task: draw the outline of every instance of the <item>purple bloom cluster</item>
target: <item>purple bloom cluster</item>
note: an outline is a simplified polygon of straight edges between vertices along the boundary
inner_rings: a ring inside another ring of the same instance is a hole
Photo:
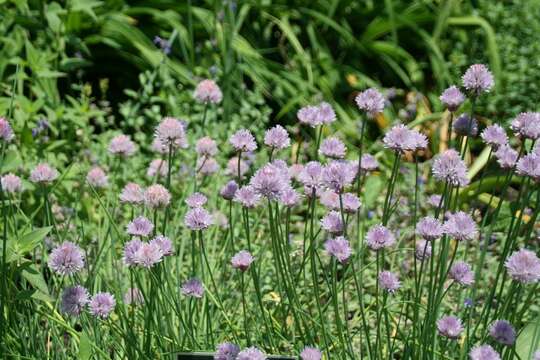
[[[221,90],[214,80],[209,79],[205,79],[198,83],[194,92],[194,98],[198,101],[202,103],[211,103],[216,104],[221,102],[223,96]]]
[[[417,131],[413,129],[408,129],[404,124],[399,124],[392,127],[385,135],[383,139],[383,142],[386,147],[393,150],[397,152],[414,151],[422,150],[426,148],[428,143],[426,136]]]
[[[449,111],[453,112],[457,110],[461,104],[465,101],[465,97],[463,93],[454,85],[444,90],[439,98],[443,105],[448,108]]]
[[[9,123],[5,118],[1,117],[0,118],[0,139],[6,143],[11,141],[14,137],[13,131],[10,124]]]
[[[457,212],[448,214],[448,217],[444,224],[444,230],[447,235],[457,240],[462,241],[471,240],[476,238],[478,234],[477,226],[472,217],[468,214],[462,211]]]
[[[526,249],[520,249],[507,258],[505,262],[505,266],[511,278],[523,284],[534,283],[540,281],[540,260],[534,252]]]
[[[108,149],[111,154],[120,156],[124,157],[128,157],[134,154],[136,149],[135,143],[126,135],[123,134],[116,136],[110,141]]]
[[[286,148],[290,146],[290,139],[287,130],[280,125],[277,125],[272,128],[266,131],[264,139],[264,144],[270,147],[270,148],[278,150]]]
[[[390,247],[395,244],[396,240],[394,234],[387,228],[380,224],[374,226],[370,228],[366,235],[366,242],[368,247],[373,250],[378,250]]]
[[[432,173],[437,180],[447,182],[453,185],[462,187],[468,185],[469,181],[467,174],[467,167],[457,151],[453,149],[449,149],[436,156],[433,162],[432,169]]]
[[[231,264],[233,268],[241,270],[242,272],[246,271],[254,260],[254,259],[250,252],[246,251],[247,250],[242,250],[233,256],[231,260]]]
[[[72,275],[82,270],[85,263],[85,256],[83,251],[78,246],[71,242],[67,241],[54,249],[49,256],[48,265],[53,271],[61,275]]]
[[[365,111],[368,115],[374,117],[377,113],[381,113],[384,109],[385,103],[385,99],[383,95],[377,90],[373,88],[370,88],[362,92],[361,92],[356,96],[355,101],[359,109]]]
[[[381,271],[378,275],[378,283],[380,288],[392,294],[396,292],[401,286],[401,284],[396,274],[393,273],[389,271]]]
[[[329,124],[336,120],[336,115],[331,105],[325,102],[321,102],[319,105],[313,106],[307,106],[300,109],[297,114],[297,117],[300,123],[306,124],[312,127],[315,127],[320,125]]]
[[[482,346],[477,346],[472,349],[469,354],[470,360],[501,360],[500,354],[496,351],[489,345],[480,345]]]
[[[193,278],[188,280],[182,284],[181,291],[184,296],[196,298],[202,298],[202,297],[204,293],[204,289],[203,285],[200,280],[196,278]]]
[[[494,81],[493,76],[486,66],[482,64],[475,64],[470,66],[462,77],[463,86],[469,91],[477,96],[484,92],[489,92],[494,85]]]
[[[507,145],[508,141],[508,137],[505,130],[500,126],[495,124],[487,127],[484,130],[481,134],[481,137],[486,144],[491,146],[496,149],[505,145]]]
[[[437,329],[440,335],[454,340],[459,338],[464,329],[462,323],[460,319],[454,316],[445,316],[437,321]]]
[[[342,235],[337,237],[326,241],[324,247],[328,255],[335,257],[341,264],[346,263],[352,254],[352,251],[348,241]]]
[[[237,152],[249,152],[254,151],[258,148],[254,137],[250,131],[245,129],[241,129],[231,136],[229,140],[230,143]]]
[[[525,112],[519,114],[511,123],[510,127],[518,137],[529,139],[536,140],[540,137],[540,113],[536,112]]]
[[[114,309],[116,305],[115,297],[111,294],[106,292],[101,292],[94,295],[91,299],[89,303],[89,310],[91,314],[97,317],[103,318],[107,318]]]

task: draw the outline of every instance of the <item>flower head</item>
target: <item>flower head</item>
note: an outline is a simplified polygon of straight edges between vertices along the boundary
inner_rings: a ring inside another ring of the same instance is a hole
[[[192,194],[185,200],[185,201],[187,205],[191,208],[200,207],[204,206],[207,202],[207,198],[204,194],[197,192]]]
[[[474,274],[471,269],[470,265],[462,261],[456,261],[451,267],[449,271],[448,277],[453,280],[459,284],[463,286],[471,286],[474,282]]]
[[[130,156],[134,154],[136,149],[135,143],[126,135],[121,134],[116,136],[110,141],[109,145],[108,150],[111,154],[126,157]]]
[[[198,230],[203,230],[207,228],[214,223],[211,214],[206,210],[200,207],[196,207],[189,210],[186,214],[184,220],[185,225],[191,230],[197,231]]]
[[[316,348],[312,347],[305,347],[300,354],[300,356],[301,360],[320,360],[322,359],[322,355],[321,351]]]
[[[524,284],[540,282],[540,260],[534,252],[526,249],[520,249],[512,254],[505,262],[505,266],[509,274],[512,278],[514,280]]]
[[[468,114],[464,113],[455,119],[452,125],[452,127],[456,134],[463,136],[476,136],[478,132],[478,122],[475,118],[471,118]]]
[[[317,114],[318,120],[321,124],[329,124],[335,121],[336,119],[336,115],[333,108],[332,107],[329,103],[325,102],[321,102],[318,106],[318,110]]]
[[[250,348],[245,349],[240,352],[237,357],[236,360],[264,360],[267,358],[265,354],[261,351],[258,349],[254,347],[250,347]]]
[[[147,170],[147,176],[153,179],[156,175],[164,177],[168,175],[169,167],[167,161],[160,159],[156,159],[152,160]]]
[[[49,184],[53,182],[59,175],[58,171],[54,168],[45,163],[40,163],[32,170],[29,178],[31,182],[36,183]]]
[[[163,256],[168,256],[173,254],[173,247],[172,242],[168,237],[161,235],[157,235],[155,238],[150,241],[150,244],[155,244],[160,249]]]
[[[230,143],[237,152],[249,152],[254,151],[258,148],[254,137],[250,131],[245,129],[241,129],[231,136],[229,140]]]
[[[199,173],[206,176],[209,175],[216,173],[219,169],[220,167],[216,159],[211,157],[202,157],[204,158],[199,158],[196,165],[197,169],[197,173]]]
[[[136,258],[136,254],[138,250],[139,250],[143,243],[137,238],[136,238],[124,244],[123,257],[123,261],[125,265],[129,266],[133,266],[137,265]]]
[[[120,202],[135,205],[142,204],[144,201],[144,191],[141,186],[135,183],[128,183],[121,192],[119,196]]]
[[[66,288],[62,294],[60,309],[62,313],[74,316],[78,316],[82,311],[86,305],[89,301],[89,295],[87,289],[79,285],[74,286]]]
[[[98,167],[93,167],[87,174],[86,179],[89,184],[93,187],[98,189],[100,188],[104,188],[108,186],[108,178],[106,174],[102,168]]]
[[[416,243],[415,248],[415,256],[417,260],[422,261],[431,257],[432,253],[432,246],[430,242],[426,240],[421,240]]]
[[[236,360],[237,356],[240,351],[240,348],[236,345],[232,343],[226,342],[225,342],[218,345],[214,356],[214,360]]]
[[[196,279],[197,278],[192,278],[183,283],[181,289],[182,294],[189,297],[199,298],[203,298],[202,297],[204,293],[204,289],[203,285],[200,280]]]
[[[295,190],[291,187],[290,186],[281,192],[281,193],[279,197],[279,202],[283,205],[287,206],[288,207],[292,207],[296,205],[300,202],[300,194]]]
[[[194,98],[198,101],[202,103],[212,103],[216,104],[221,102],[223,96],[221,90],[214,80],[209,79],[205,79],[198,83],[194,92]]]
[[[315,161],[311,161],[306,164],[298,175],[298,179],[300,183],[302,183],[307,191],[306,192],[307,195],[311,195],[311,191],[319,189],[322,185],[322,177],[323,169],[320,163]]]
[[[398,124],[391,128],[384,136],[383,141],[384,145],[388,148],[398,152],[411,151],[416,151],[427,147],[427,140],[426,136],[422,134],[415,130],[409,129],[402,124]]]
[[[335,137],[329,137],[324,140],[320,146],[319,151],[320,154],[330,158],[337,159],[344,159],[346,152],[346,147],[344,143],[339,139]]]
[[[393,273],[389,271],[381,271],[378,275],[378,283],[381,289],[386,291],[392,294],[396,291],[401,287],[401,284],[396,274]]]
[[[196,143],[195,147],[196,153],[200,156],[204,157],[208,157],[215,156],[218,152],[217,145],[215,141],[211,138],[207,136],[200,138]]]
[[[146,268],[150,268],[161,261],[163,257],[163,253],[158,243],[154,242],[147,243],[142,243],[134,255],[134,262],[138,265]]]
[[[355,194],[351,193],[346,193],[342,194],[342,199],[343,211],[350,214],[354,213],[360,208],[361,204],[360,200],[358,198]]]
[[[360,166],[361,170],[365,172],[373,171],[377,169],[379,167],[379,163],[378,162],[374,156],[369,154],[364,154],[361,159]]]
[[[13,131],[9,123],[5,118],[1,117],[0,118],[0,139],[6,143],[11,141],[14,137]]]
[[[439,99],[443,104],[449,111],[453,112],[457,110],[461,104],[465,101],[465,97],[463,93],[454,85],[444,90]]]
[[[318,105],[314,106],[307,106],[300,109],[297,114],[297,117],[300,122],[304,124],[310,125],[311,127],[315,127],[319,125],[332,123],[336,119],[336,115],[331,105],[325,102],[323,102]]]
[[[517,163],[516,167],[516,171],[519,175],[531,177],[535,182],[540,182],[540,156],[535,153],[531,153],[522,157]]]
[[[468,214],[462,211],[457,211],[459,212],[449,214],[448,218],[444,224],[444,229],[448,236],[460,241],[471,240],[476,238],[478,234],[477,226],[472,217]]]
[[[244,178],[244,175],[248,172],[250,168],[250,164],[246,161],[242,159],[239,160],[237,156],[236,156],[228,160],[227,167],[227,173],[232,176],[238,177],[239,174],[241,178]]]
[[[325,250],[327,254],[333,257],[342,264],[346,263],[352,254],[352,251],[349,242],[342,235],[337,237],[326,241],[324,245]]]
[[[481,137],[486,144],[491,146],[496,149],[502,146],[507,145],[508,141],[508,137],[505,130],[500,126],[496,124],[487,127],[481,132]]]
[[[269,163],[265,165],[254,174],[250,181],[250,185],[258,194],[271,200],[277,200],[283,192],[290,187],[290,181],[288,173],[288,169],[284,169],[274,163]]]
[[[247,185],[249,186],[243,186],[236,191],[233,201],[240,203],[243,207],[250,208],[254,208],[260,203],[261,197],[253,188],[254,187]]]
[[[510,127],[515,134],[520,137],[535,140],[540,138],[540,113],[536,112],[525,112],[519,114],[511,123]]]
[[[369,116],[374,116],[378,113],[381,113],[384,109],[385,103],[385,99],[383,95],[377,90],[373,88],[370,88],[358,94],[355,99],[357,105],[359,109],[366,112]]]
[[[497,159],[497,161],[501,167],[501,168],[506,169],[510,169],[514,167],[518,158],[518,152],[513,149],[508,145],[502,145],[496,150],[494,154]]]
[[[6,192],[11,194],[16,193],[22,191],[22,184],[21,179],[17,176],[11,173],[9,173],[1,177],[1,184],[2,190]]]
[[[267,130],[265,134],[264,141],[265,145],[269,146],[271,148],[279,150],[286,148],[290,146],[290,139],[287,130],[280,125],[277,125],[272,128]]]
[[[127,225],[127,234],[134,236],[147,236],[151,233],[154,228],[153,224],[150,220],[143,216],[139,216],[132,221]]]
[[[329,211],[321,220],[321,227],[325,230],[332,234],[341,234],[344,229],[344,225],[340,213],[336,211]]]
[[[238,185],[235,180],[231,180],[221,188],[220,192],[220,196],[224,198],[226,200],[231,200],[234,198],[235,194],[238,189]]]
[[[429,196],[428,201],[427,199],[428,204],[434,207],[438,207],[441,203],[442,196],[438,194],[434,194],[434,195]]]
[[[470,360],[501,360],[501,358],[498,352],[493,349],[490,345],[480,345],[482,346],[477,346],[472,349],[469,353]]]
[[[112,311],[114,310],[116,303],[115,299],[113,295],[107,292],[101,292],[94,295],[91,299],[89,305],[89,310],[91,314],[97,317],[103,318],[107,318]]]
[[[373,250],[377,250],[389,247],[393,245],[396,241],[394,234],[387,228],[380,224],[374,226],[370,228],[366,235],[366,242],[368,247]]]
[[[78,246],[71,242],[66,241],[54,249],[49,256],[48,265],[53,271],[61,275],[71,275],[83,269],[85,256],[82,250]]]
[[[493,76],[486,66],[482,64],[475,64],[470,66],[462,77],[463,86],[469,91],[473,92],[477,96],[484,92],[489,92],[494,85],[494,81]]]
[[[505,320],[497,320],[492,323],[489,329],[489,333],[492,338],[496,341],[504,345],[512,346],[515,342],[516,338],[516,332],[514,328],[511,323]]]
[[[242,271],[246,271],[254,260],[254,259],[250,252],[243,250],[237,253],[233,256],[231,260],[231,264],[233,268],[238,269]]]
[[[433,162],[432,168],[432,172],[436,180],[448,182],[453,185],[462,187],[468,185],[469,181],[467,174],[467,168],[465,163],[461,158],[458,152],[453,149],[448,149],[437,156]]]
[[[155,184],[150,186],[145,190],[144,195],[144,201],[146,206],[152,209],[163,208],[169,205],[171,199],[171,195],[166,188],[159,184]]]
[[[185,123],[175,118],[169,117],[165,117],[160,123],[157,127],[155,133],[155,138],[159,140],[167,149],[168,152],[169,147],[178,148],[187,148],[187,142],[185,130]]]
[[[322,175],[322,181],[325,186],[333,190],[338,193],[343,192],[344,188],[351,184],[354,180],[356,176],[356,169],[347,162],[334,160],[323,168]]]
[[[445,316],[437,321],[437,329],[440,335],[446,337],[450,339],[458,339],[463,331],[463,327],[462,323],[460,319],[454,316]]]
[[[416,233],[420,236],[427,240],[434,240],[440,238],[444,234],[444,230],[443,225],[440,221],[432,217],[428,216],[420,219],[416,226]]]

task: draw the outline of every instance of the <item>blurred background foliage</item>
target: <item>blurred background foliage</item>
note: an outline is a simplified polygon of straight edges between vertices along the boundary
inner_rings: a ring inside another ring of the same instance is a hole
[[[225,127],[243,124],[253,129],[265,127],[269,122],[293,123],[298,107],[323,98],[332,102],[338,112],[340,130],[354,141],[357,132],[356,115],[352,101],[356,92],[368,86],[386,87],[388,97],[397,104],[391,117],[409,121],[441,111],[437,98],[444,88],[459,81],[459,75],[473,62],[488,63],[497,80],[497,87],[480,108],[493,121],[506,122],[517,112],[535,109],[538,96],[538,52],[540,45],[540,2],[535,0],[492,1],[424,0],[323,0],[315,1],[293,0],[183,0],[103,0],[44,1],[40,0],[0,0],[0,113],[7,114],[15,90],[13,119],[16,129],[23,129],[22,142],[35,142],[31,132],[43,119],[48,120],[50,137],[62,132],[64,139],[78,139],[79,148],[70,144],[70,152],[83,148],[91,135],[114,127],[145,140],[157,119],[166,114],[192,119],[202,112],[190,98],[194,84],[204,77],[215,78],[224,91],[224,103],[215,117]],[[377,127],[388,127],[389,121],[380,118]]]

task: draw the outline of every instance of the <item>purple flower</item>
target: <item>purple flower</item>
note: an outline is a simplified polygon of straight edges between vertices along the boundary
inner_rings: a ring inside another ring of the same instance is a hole
[[[82,250],[78,246],[71,242],[66,241],[54,249],[49,256],[48,265],[53,271],[61,275],[71,275],[82,270],[85,263],[85,256]]]
[[[132,221],[127,225],[127,234],[134,236],[147,236],[151,233],[154,228],[154,226],[150,220],[143,216],[139,216]]]
[[[416,243],[415,248],[415,256],[417,260],[422,261],[431,257],[432,253],[432,247],[430,242],[425,240],[421,240]]]
[[[87,174],[86,179],[89,184],[93,187],[98,189],[100,188],[104,188],[108,186],[108,178],[102,168],[98,167],[93,167]]]
[[[432,172],[436,180],[448,182],[453,185],[462,187],[468,185],[469,181],[467,177],[467,167],[457,151],[453,149],[449,149],[441,153],[434,159],[432,167]]]
[[[248,162],[242,159],[240,159],[240,169],[238,169],[238,157],[236,156],[228,160],[227,167],[227,173],[230,175],[237,177],[239,174],[238,175],[238,170],[240,170],[240,177],[242,177],[243,178],[245,174],[249,171],[250,166]]]
[[[265,354],[261,351],[258,349],[254,347],[250,347],[250,348],[245,349],[240,352],[237,357],[236,360],[264,360],[267,358]]]
[[[168,163],[165,161],[161,159],[155,159],[153,160],[152,160],[147,170],[147,176],[151,178],[155,177],[157,175],[164,177],[167,176],[169,169]]]
[[[516,167],[516,171],[519,175],[531,177],[535,182],[540,182],[540,156],[533,153],[531,153],[518,160]]]
[[[185,124],[184,122],[172,117],[165,117],[160,123],[157,127],[155,133],[155,138],[157,139],[166,147],[168,152],[169,147],[178,148],[187,148],[187,142],[185,130]]]
[[[540,360],[540,350],[538,350],[534,353],[533,358],[533,360]]]
[[[331,105],[325,102],[321,102],[318,106],[307,106],[299,110],[297,114],[297,118],[301,123],[306,124],[312,127],[315,127],[319,125],[332,123],[336,119],[336,115]]]
[[[208,157],[215,156],[218,152],[217,145],[215,141],[206,135],[205,137],[200,138],[196,143],[195,149],[197,154],[200,156],[204,157]]]
[[[246,271],[254,260],[254,259],[250,252],[243,250],[237,253],[233,256],[231,260],[231,264],[233,268],[241,270],[242,272]]]
[[[300,123],[309,125],[313,127],[320,125],[321,124],[316,121],[318,121],[317,116],[318,108],[315,106],[310,106],[312,105],[301,108],[298,112],[297,115],[298,121],[299,119]]]
[[[505,320],[497,320],[492,323],[489,329],[489,333],[492,338],[496,341],[504,345],[512,346],[515,342],[516,338],[516,332],[514,328],[511,323]]]
[[[477,96],[484,92],[489,92],[494,85],[494,81],[493,76],[486,66],[482,64],[475,64],[470,66],[462,77],[463,86],[469,91],[473,92]]]
[[[357,196],[351,193],[346,193],[342,194],[342,199],[343,211],[346,213],[350,214],[354,213],[359,209],[361,205],[360,201]]]
[[[136,264],[136,254],[138,250],[139,250],[143,243],[137,238],[135,238],[124,245],[123,257],[123,261],[125,265],[130,266],[135,266]]]
[[[110,313],[114,310],[116,303],[113,295],[109,293],[105,292],[101,292],[94,295],[91,299],[89,305],[89,310],[91,314],[97,317],[103,318],[103,319],[108,317]]]
[[[144,304],[144,297],[140,289],[138,288],[129,288],[124,295],[123,299],[125,304],[128,305],[140,306],[140,305]]]
[[[360,110],[365,111],[369,115],[373,117],[378,113],[381,113],[384,109],[385,103],[385,99],[383,95],[377,90],[373,88],[370,88],[358,94],[355,99],[357,105]]]
[[[254,174],[250,181],[250,185],[256,193],[271,200],[277,200],[283,192],[290,187],[290,180],[288,174],[288,169],[283,169],[273,163],[269,163],[265,165]]]
[[[162,254],[161,248],[158,243],[154,242],[148,243],[142,243],[134,255],[134,262],[138,265],[146,268],[150,268],[161,261],[163,257],[163,252]]]
[[[320,360],[322,359],[322,355],[321,351],[316,348],[312,347],[305,347],[301,353],[300,352],[300,356],[301,360]]]
[[[159,47],[164,54],[167,55],[169,54],[171,50],[171,46],[170,42],[158,36],[155,36],[153,42],[155,45],[159,46]]]
[[[66,288],[63,292],[61,302],[60,309],[62,313],[74,316],[79,316],[81,312],[89,301],[89,295],[87,289],[79,285],[74,286]]]
[[[505,130],[500,126],[495,124],[487,127],[484,130],[481,134],[481,137],[486,144],[491,146],[496,149],[502,146],[507,145],[508,141],[508,137]]]
[[[322,175],[322,180],[324,185],[338,193],[343,192],[344,188],[351,184],[354,181],[356,174],[355,168],[347,162],[335,160],[328,164],[323,168]]]
[[[381,271],[378,275],[378,283],[381,289],[386,291],[392,294],[396,292],[401,286],[401,284],[396,274],[393,273],[389,271]]]
[[[452,127],[456,134],[463,136],[476,136],[478,132],[478,122],[474,117],[472,120],[468,114],[464,113],[454,120]]]
[[[317,189],[321,187],[322,183],[322,177],[323,169],[320,163],[315,161],[311,161],[306,164],[298,176],[299,182],[303,184],[306,190],[306,195],[311,195],[312,191]]]
[[[9,123],[5,118],[1,117],[0,118],[0,139],[6,143],[11,141],[14,137],[13,131]]]
[[[185,201],[187,205],[191,208],[200,207],[204,206],[207,202],[207,198],[204,194],[197,192],[192,194],[185,200]]]
[[[296,164],[292,164],[289,168],[289,174],[290,178],[295,180],[299,181],[299,176],[301,172],[304,168],[304,166],[303,164],[295,163]]]
[[[318,110],[317,114],[318,120],[321,124],[329,124],[335,121],[336,119],[336,115],[332,107],[329,103],[325,102],[321,102],[318,106]]]
[[[126,157],[133,155],[135,153],[136,149],[135,143],[126,135],[121,134],[116,136],[110,141],[109,145],[108,150],[111,154]]]
[[[220,168],[218,163],[214,158],[210,157],[204,157],[198,159],[196,164],[197,168],[197,173],[199,173],[203,175],[210,175],[216,173],[219,169]]]
[[[261,197],[253,188],[254,187],[247,185],[249,186],[244,186],[237,190],[235,194],[234,201],[239,203],[243,206],[247,208],[254,208],[260,203]]]
[[[411,151],[416,151],[427,147],[427,140],[426,136],[422,134],[415,130],[408,129],[407,127],[402,124],[399,124],[392,127],[385,135],[383,139],[383,142],[386,148],[388,148],[398,152]]]
[[[290,139],[287,130],[280,125],[277,125],[272,128],[266,131],[265,135],[264,140],[265,145],[278,150],[286,148],[290,146]]]
[[[463,286],[471,286],[474,282],[474,274],[471,269],[470,265],[462,261],[456,261],[451,267],[448,274],[449,278],[453,280],[459,284]]]
[[[444,91],[439,98],[443,105],[447,107],[449,111],[453,112],[457,110],[457,109],[465,100],[465,96],[456,86],[452,85]]]
[[[538,139],[540,136],[540,113],[534,112],[525,112],[519,114],[512,122],[510,127],[518,137],[526,138],[534,140]]]
[[[168,256],[173,254],[173,246],[171,241],[169,238],[162,235],[157,235],[155,238],[150,241],[150,244],[154,244],[159,247],[163,256]]]
[[[501,360],[499,353],[498,353],[489,345],[480,345],[482,346],[477,346],[472,349],[469,354],[470,360]]]
[[[368,247],[373,250],[377,250],[390,247],[395,244],[396,240],[394,234],[388,229],[384,225],[379,224],[374,226],[370,228],[366,235],[366,242]]]
[[[224,198],[226,200],[231,200],[234,198],[235,194],[238,189],[238,184],[233,180],[231,180],[221,188],[220,192],[220,196]]]
[[[457,211],[459,212],[449,214],[447,219],[444,224],[444,229],[447,235],[455,239],[460,241],[471,240],[477,237],[478,231],[477,226],[472,217],[468,214],[462,211]]]
[[[144,201],[146,206],[152,209],[163,208],[169,205],[171,198],[171,196],[169,192],[166,188],[159,184],[155,184],[150,186],[145,190],[144,195]]]
[[[326,207],[331,210],[338,210],[340,209],[339,196],[338,194],[331,190],[326,190],[319,194],[319,199],[322,205]]]
[[[327,240],[324,245],[325,250],[329,256],[335,257],[341,264],[345,264],[352,254],[352,250],[351,249],[348,241],[342,236],[335,237],[337,238]]]
[[[185,225],[191,230],[195,231],[199,230],[203,230],[207,228],[212,225],[213,221],[212,217],[208,211],[202,208],[198,207],[197,208],[193,208],[188,211],[185,216],[184,221]]]
[[[512,254],[505,262],[505,266],[511,278],[523,284],[532,283],[537,283],[540,279],[540,260],[534,252],[526,249],[520,249]]]
[[[192,278],[183,283],[181,289],[182,294],[185,296],[197,298],[202,298],[202,297],[204,293],[204,288],[200,280],[196,279],[197,278]]]
[[[379,164],[375,157],[369,154],[363,154],[361,160],[361,165],[360,163],[361,170],[367,172],[376,170],[379,166]]]
[[[214,356],[214,360],[234,360],[236,359],[239,352],[240,352],[240,348],[236,345],[232,343],[226,342],[225,342],[218,345]]]
[[[463,331],[462,323],[460,319],[454,316],[445,316],[437,321],[437,328],[440,335],[446,337],[450,339],[458,339]]]
[[[202,103],[211,103],[216,104],[221,102],[223,97],[221,90],[214,80],[206,79],[198,83],[194,92],[194,98],[198,101]]]
[[[444,230],[443,225],[440,221],[432,217],[428,216],[427,217],[421,218],[418,222],[416,226],[416,233],[420,236],[427,240],[431,241],[440,238],[444,234]]]
[[[54,168],[45,163],[40,163],[32,170],[29,178],[31,182],[36,183],[49,184],[55,180],[59,175],[58,171]]]
[[[300,200],[300,194],[295,190],[291,187],[287,187],[284,191],[282,191],[279,198],[279,202],[285,206],[290,207],[292,207],[298,204]]]
[[[22,184],[21,179],[17,176],[11,173],[9,173],[1,177],[1,184],[2,190],[6,192],[11,194],[16,193],[22,191]]]
[[[332,234],[341,234],[344,229],[344,225],[342,221],[340,213],[336,211],[329,211],[321,220],[321,224],[322,228]]]
[[[436,194],[429,196],[428,201],[427,199],[428,204],[434,207],[438,207],[441,202],[442,196],[437,194]]]
[[[342,141],[335,137],[329,137],[323,141],[320,147],[319,152],[320,154],[330,158],[341,159],[345,157],[346,151],[346,147]]]
[[[144,191],[141,186],[135,183],[128,183],[123,189],[119,196],[120,202],[124,203],[128,203],[134,205],[142,204],[144,201]]]
[[[257,150],[257,145],[255,139],[250,131],[245,129],[241,129],[231,136],[229,140],[230,143],[237,152],[249,152]]]
[[[514,167],[518,158],[518,152],[513,149],[508,145],[502,145],[496,150],[494,154],[497,159],[497,161],[501,167],[501,168],[506,169],[510,169]]]

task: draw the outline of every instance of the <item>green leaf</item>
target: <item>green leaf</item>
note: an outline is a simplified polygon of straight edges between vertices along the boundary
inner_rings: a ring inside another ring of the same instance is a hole
[[[85,331],[84,330],[81,334],[80,338],[79,351],[79,359],[83,360],[87,360],[91,358],[92,354],[92,348],[90,339]]]
[[[21,275],[35,288],[44,294],[48,296],[49,292],[48,287],[45,281],[41,272],[40,272],[35,264],[31,264],[22,270]]]
[[[7,262],[12,262],[20,259],[26,254],[31,251],[41,243],[52,227],[48,227],[40,228],[25,234],[17,240],[9,239],[7,247]]]
[[[532,355],[536,349],[540,349],[540,318],[539,318],[525,326],[519,335],[516,341],[516,351],[521,359],[532,359]]]

